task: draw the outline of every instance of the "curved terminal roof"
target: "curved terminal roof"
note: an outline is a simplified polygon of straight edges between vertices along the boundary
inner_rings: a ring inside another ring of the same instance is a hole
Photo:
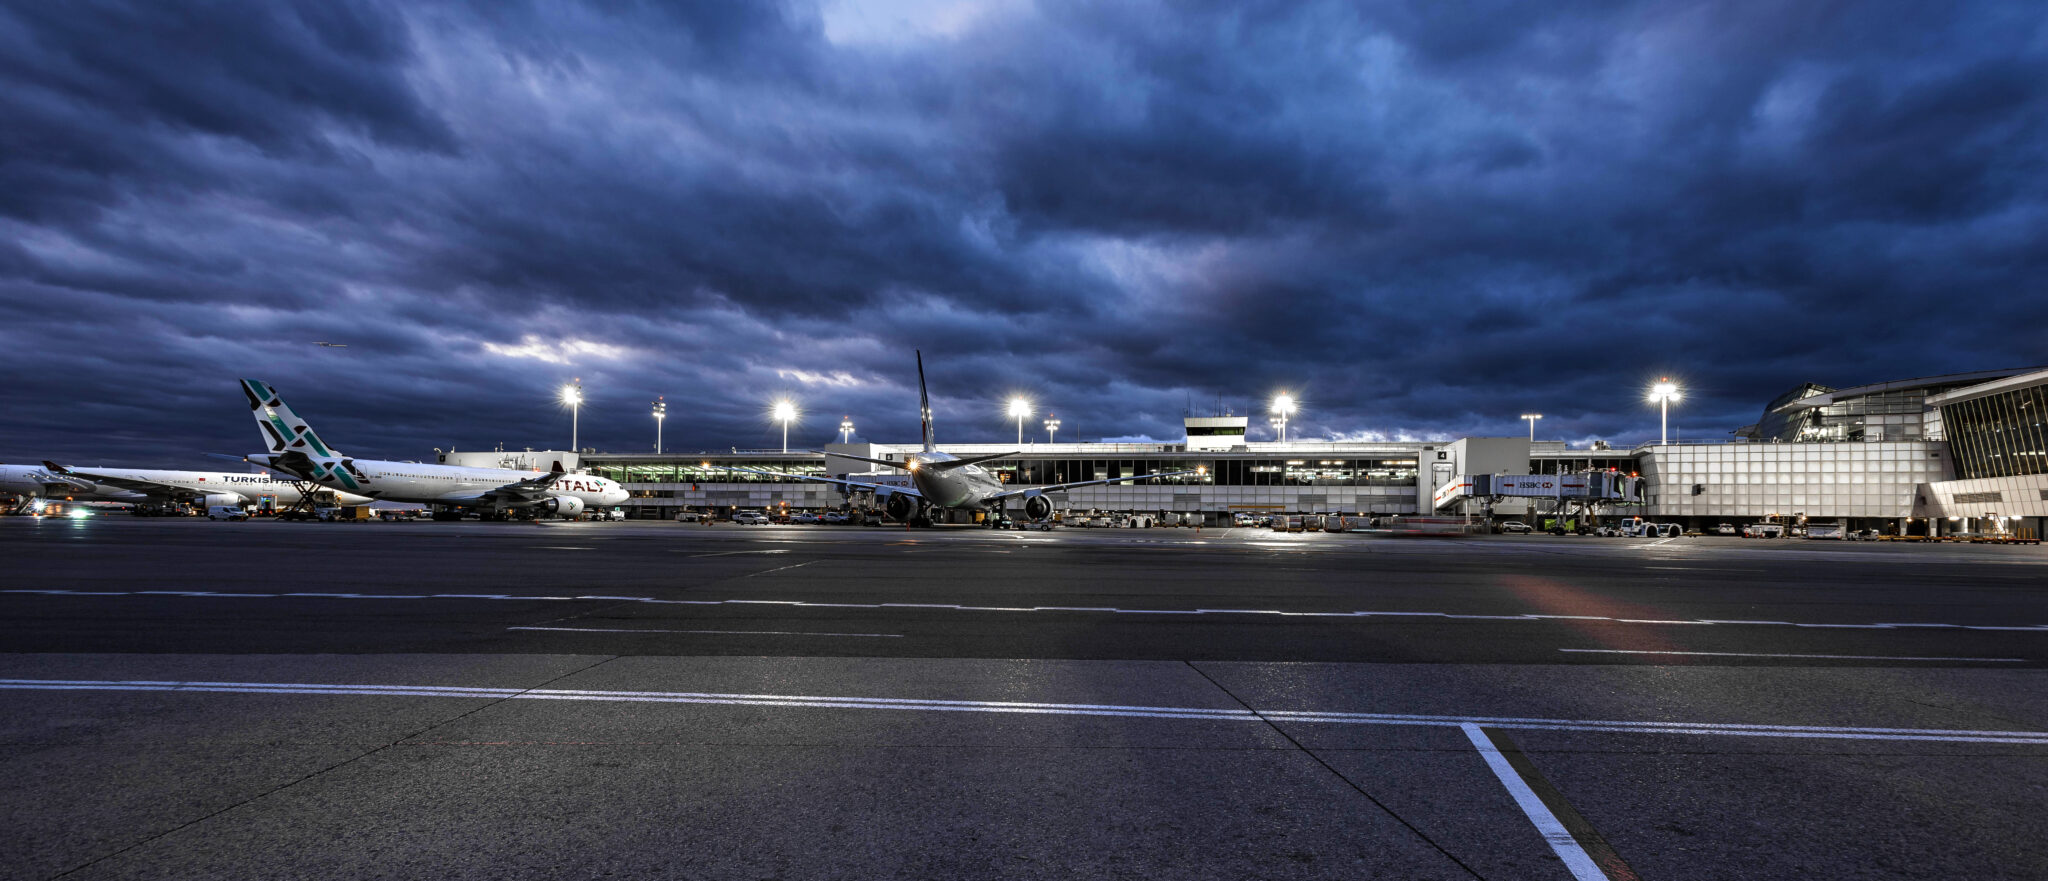
[[[1805,409],[1830,405],[1847,399],[1886,392],[1971,384],[1971,388],[1953,391],[1940,396],[1951,401],[1960,399],[1958,395],[1971,391],[1979,384],[1990,384],[1996,381],[2039,372],[2048,377],[2048,368],[2015,368],[1948,374],[1892,381],[1836,390],[1798,399],[1781,406],[1777,410]]]
[[[2048,369],[2037,369],[2006,376],[1990,381],[1932,396],[1926,400],[1929,405],[1951,404],[2038,385],[2048,384]]]

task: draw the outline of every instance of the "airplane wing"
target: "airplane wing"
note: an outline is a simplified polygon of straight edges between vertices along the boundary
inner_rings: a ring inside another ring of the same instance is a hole
[[[988,496],[983,499],[984,503],[1025,496],[1034,493],[1052,492],[1081,487],[1119,483],[1202,473],[1198,470],[1161,473],[1097,480],[1027,487]]]
[[[134,478],[70,469],[45,461],[46,466],[56,474],[85,480],[121,489],[180,500],[198,499],[210,494],[239,494],[225,487],[213,492],[182,486]]]
[[[904,494],[918,498],[924,498],[915,488],[893,485],[869,483],[836,478],[794,474],[782,472],[722,466],[724,470],[758,474],[798,480],[830,483],[854,489],[870,491],[881,497],[896,494]]]
[[[829,453],[822,451],[811,451],[825,455],[856,460],[896,468],[902,470],[909,470],[906,462],[893,461],[885,459],[873,458],[843,453]],[[733,469],[737,471],[746,469]]]
[[[1018,452],[1012,452],[981,455],[942,461],[923,463],[921,467],[927,467],[939,470],[948,470],[989,461],[1017,456]]]

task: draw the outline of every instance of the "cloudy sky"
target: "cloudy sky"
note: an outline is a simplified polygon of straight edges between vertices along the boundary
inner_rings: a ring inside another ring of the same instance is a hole
[[[1668,373],[1689,389],[1672,418],[1682,436],[1724,438],[1784,388],[2048,363],[2048,20],[2036,2],[1118,3],[997,0],[789,3],[140,2],[0,3],[0,462],[46,458],[178,466],[257,445],[235,377],[268,379],[335,444],[355,455],[423,459],[434,448],[566,446],[570,419],[555,390],[581,377],[583,445],[624,452],[652,446],[651,400],[666,395],[671,449],[777,445],[767,402],[788,394],[806,411],[791,444],[824,443],[849,414],[867,439],[904,442],[916,434],[914,348],[925,352],[942,439],[992,443],[1014,435],[1002,399],[1022,392],[1063,419],[1062,439],[1177,435],[1185,408],[1256,410],[1278,389],[1305,401],[1291,433],[1303,437],[1519,435],[1521,412],[1542,411],[1541,436],[1635,442],[1657,433],[1644,386]]]

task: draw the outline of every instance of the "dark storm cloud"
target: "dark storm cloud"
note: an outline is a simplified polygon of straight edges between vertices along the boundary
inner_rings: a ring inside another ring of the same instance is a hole
[[[1277,388],[1304,398],[1296,436],[1519,434],[1519,412],[1546,412],[1545,435],[1637,441],[1656,428],[1643,385],[1670,373],[1691,391],[1674,419],[1686,437],[1724,437],[1782,389],[2048,362],[2047,40],[2028,4],[1116,4],[901,0],[875,3],[11,4],[0,15],[0,346],[1,458],[80,457],[190,461],[199,451],[241,452],[252,440],[232,378],[265,377],[352,453],[423,458],[432,447],[561,446],[569,423],[555,390],[581,377],[585,445],[638,450],[652,441],[646,402],[667,394],[671,447],[773,446],[766,402],[787,393],[808,411],[791,442],[823,443],[847,414],[874,440],[908,440],[915,431],[910,349],[926,351],[944,438],[993,442],[1012,435],[999,400],[1023,392],[1063,418],[1062,438],[1176,434],[1183,407],[1255,409]]]

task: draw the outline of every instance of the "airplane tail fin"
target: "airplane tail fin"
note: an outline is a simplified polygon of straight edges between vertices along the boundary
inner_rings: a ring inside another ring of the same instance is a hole
[[[358,475],[343,454],[325,444],[305,420],[297,416],[265,382],[242,378],[241,384],[270,455],[266,457],[271,466],[315,482],[335,481],[344,490],[359,491],[365,478]]]
[[[933,417],[926,385],[920,349],[917,356],[920,393],[922,440],[924,452],[936,452],[933,422]]]
[[[241,379],[241,384],[253,415],[263,434],[267,449],[274,454],[284,454],[295,450],[318,458],[340,458],[343,454],[324,444],[306,421],[296,415],[274,390],[265,383],[250,379]]]

